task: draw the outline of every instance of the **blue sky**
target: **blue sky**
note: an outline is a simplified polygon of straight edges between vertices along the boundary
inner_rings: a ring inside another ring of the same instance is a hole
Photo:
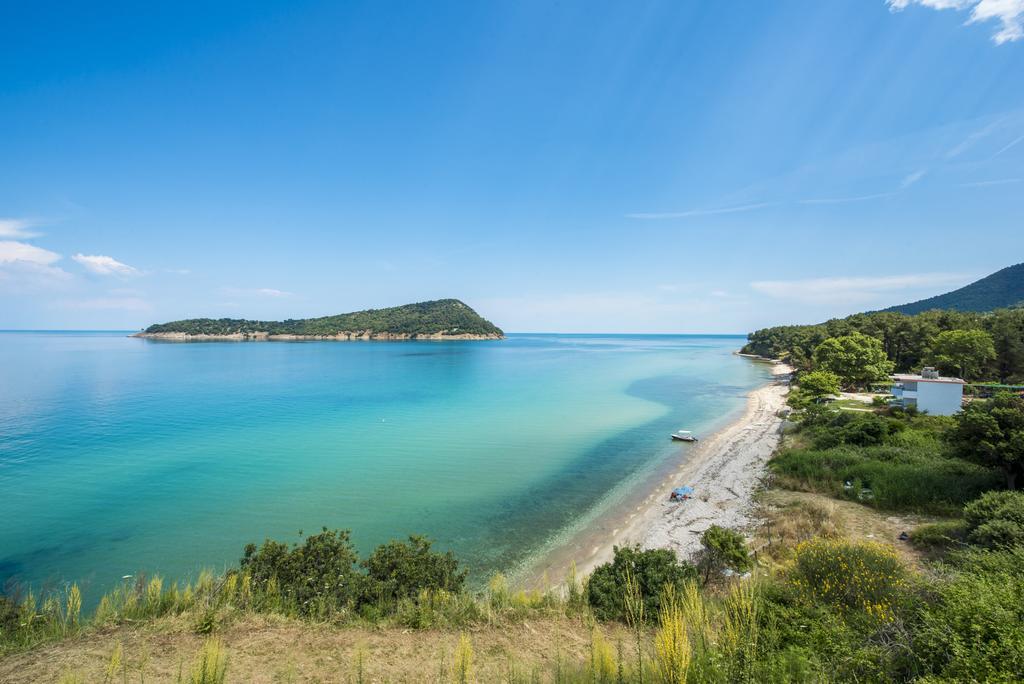
[[[817,320],[936,295],[1024,258],[1024,0],[851,0],[847,2],[526,2],[4,3],[0,17],[0,328],[135,328],[184,316],[301,317],[456,296],[510,331],[742,332],[766,325]]]

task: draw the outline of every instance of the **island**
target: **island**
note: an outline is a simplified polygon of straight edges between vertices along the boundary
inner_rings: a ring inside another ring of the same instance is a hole
[[[496,340],[505,338],[503,331],[458,299],[442,299],[379,309],[374,309],[317,318],[271,321],[199,318],[152,325],[132,337],[184,341],[203,340],[342,340]]]

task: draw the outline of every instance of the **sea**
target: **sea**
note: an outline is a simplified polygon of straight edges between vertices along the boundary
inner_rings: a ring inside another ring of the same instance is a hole
[[[237,563],[246,544],[270,538],[293,542],[324,528],[349,530],[361,554],[388,540],[421,533],[457,556],[477,584],[498,571],[514,574],[556,549],[559,543],[650,481],[651,474],[685,459],[690,445],[670,441],[669,433],[682,428],[706,435],[735,418],[745,407],[745,394],[769,380],[768,367],[736,355],[743,336],[513,334],[499,341],[339,342],[167,342],[128,337],[128,332],[0,331],[0,581],[5,588],[43,592],[78,582],[89,605],[129,575],[159,575],[168,580],[189,580],[205,569],[221,571]]]

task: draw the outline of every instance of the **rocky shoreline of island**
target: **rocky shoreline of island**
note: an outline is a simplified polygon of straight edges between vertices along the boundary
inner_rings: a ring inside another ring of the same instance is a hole
[[[196,341],[414,341],[418,340],[437,341],[482,340],[503,340],[505,335],[494,333],[483,334],[455,333],[444,331],[433,333],[399,333],[366,331],[343,331],[333,334],[318,334],[314,335],[269,333],[261,331],[218,334],[175,332],[138,332],[129,337],[168,341],[179,341],[183,342]]]

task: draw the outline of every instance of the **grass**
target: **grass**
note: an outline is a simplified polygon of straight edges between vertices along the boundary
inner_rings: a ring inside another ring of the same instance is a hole
[[[880,509],[950,515],[957,514],[964,504],[986,491],[1002,487],[999,473],[954,457],[944,438],[944,431],[948,429],[948,420],[921,415],[898,422],[890,419],[887,429],[894,431],[879,439],[881,443],[865,445],[844,443],[840,441],[850,429],[819,424],[799,427],[769,464],[777,485],[788,489],[824,493],[837,498],[861,502]]]

